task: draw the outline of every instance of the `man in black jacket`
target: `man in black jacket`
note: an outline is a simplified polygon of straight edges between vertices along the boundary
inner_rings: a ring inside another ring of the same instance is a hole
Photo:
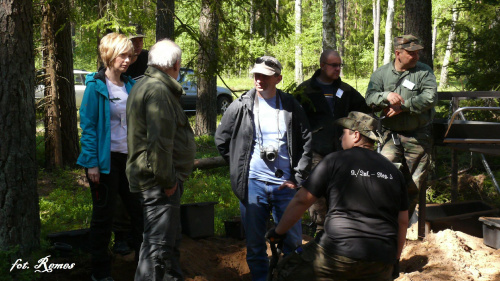
[[[149,51],[144,49],[143,48],[143,41],[145,36],[141,34],[136,34],[128,37],[132,41],[134,48],[134,56],[132,57],[131,64],[125,74],[130,76],[136,80],[141,79],[144,74],[148,66],[148,57]]]
[[[310,79],[300,84],[294,94],[296,98],[302,105],[307,115],[311,128],[313,138],[312,142],[313,154],[312,164],[314,168],[324,157],[330,153],[341,149],[339,138],[343,129],[335,125],[334,121],[340,118],[346,117],[352,111],[356,111],[365,113],[369,113],[370,109],[367,105],[362,95],[355,89],[346,83],[342,82],[340,76],[342,64],[342,60],[338,52],[327,48],[320,56],[320,67]],[[320,198],[309,210],[310,216],[317,226],[318,231],[322,230],[326,211],[326,203],[324,198]]]

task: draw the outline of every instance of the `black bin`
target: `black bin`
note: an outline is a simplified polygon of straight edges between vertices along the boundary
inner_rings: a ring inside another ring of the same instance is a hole
[[[224,221],[225,232],[227,237],[233,238],[241,240],[245,238],[245,234],[243,225],[240,217],[236,217],[230,220]]]
[[[446,229],[452,229],[456,231],[460,231],[476,237],[483,238],[482,227],[482,223],[478,221],[479,217],[496,215],[498,213],[498,209],[496,209],[487,204],[482,201],[464,201],[464,202],[437,204],[427,204],[426,209],[426,219],[430,224],[431,229],[435,232]]]
[[[199,203],[181,204],[181,219],[182,233],[192,238],[203,238],[207,237],[214,236],[214,206],[218,202],[201,202]]]
[[[79,229],[75,230],[53,233],[48,234],[47,237],[51,244],[61,245],[62,244],[66,244],[71,246],[73,250],[80,250],[84,252],[89,252],[89,243],[90,229]]]

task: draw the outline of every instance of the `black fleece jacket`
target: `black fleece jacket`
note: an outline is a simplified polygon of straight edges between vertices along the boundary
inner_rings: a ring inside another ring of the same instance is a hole
[[[340,118],[347,117],[348,113],[352,111],[358,111],[370,114],[371,110],[367,105],[363,96],[355,89],[346,83],[342,82],[340,77],[334,81],[334,93],[340,88],[343,92],[342,97],[334,96],[334,111],[333,114],[328,103],[317,80],[321,70],[317,70],[311,78],[305,81],[297,87],[293,94],[295,98],[299,101],[304,109],[308,118],[313,137],[312,144],[313,151],[323,156],[325,156],[330,153],[341,149],[339,138],[343,129],[335,125],[334,121]]]

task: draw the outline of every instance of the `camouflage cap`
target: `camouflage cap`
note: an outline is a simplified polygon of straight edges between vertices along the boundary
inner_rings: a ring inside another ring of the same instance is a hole
[[[424,48],[421,44],[419,39],[417,37],[410,34],[411,35],[406,35],[395,37],[394,40],[393,44],[395,49],[404,49],[408,51],[413,51],[420,50]]]
[[[379,143],[379,138],[377,137],[376,130],[378,124],[376,119],[367,114],[360,112],[353,111],[349,113],[347,117],[341,118],[335,121],[335,125],[336,124],[353,131],[357,131],[361,134]]]

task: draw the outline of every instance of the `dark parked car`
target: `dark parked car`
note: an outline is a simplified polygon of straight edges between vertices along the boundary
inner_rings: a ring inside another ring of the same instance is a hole
[[[197,89],[196,78],[194,74],[194,70],[185,68],[181,68],[178,79],[177,79],[182,86],[186,94],[181,97],[181,103],[183,107],[186,112],[196,112]],[[217,113],[223,114],[233,100],[232,94],[230,90],[224,87],[217,86]]]

